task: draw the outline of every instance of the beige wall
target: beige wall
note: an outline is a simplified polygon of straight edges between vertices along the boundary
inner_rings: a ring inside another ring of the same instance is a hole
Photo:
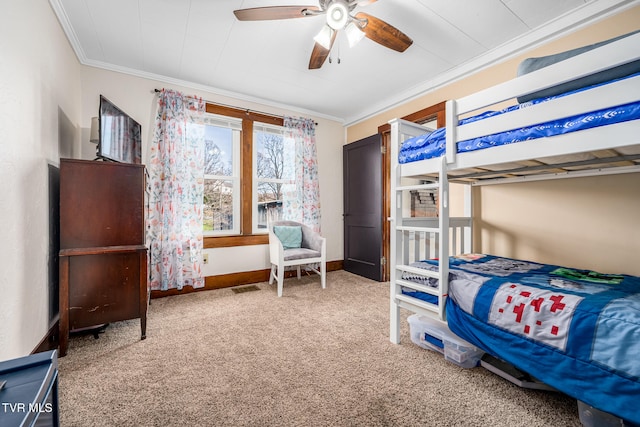
[[[0,361],[29,354],[46,334],[57,311],[50,310],[49,257],[49,229],[50,225],[48,165],[58,165],[60,155],[73,155],[77,150],[80,115],[80,66],[48,3],[40,0],[4,1],[0,15],[0,155],[0,224],[2,232],[0,255]]]
[[[607,273],[620,273],[640,275],[640,227],[638,223],[640,216],[640,172],[626,175],[616,175],[488,186],[480,188],[474,195],[479,220],[475,222],[476,232],[480,234],[481,244],[476,246],[477,251],[577,268],[586,268]]]
[[[640,228],[637,223],[640,216],[640,173],[625,175],[545,181],[523,184],[507,184],[474,188],[474,205],[476,214],[474,250],[504,256],[515,257],[582,268],[596,269],[600,271],[640,275]],[[411,102],[349,127],[347,131],[347,142],[352,142],[377,132],[378,126],[395,117],[400,117],[448,99],[458,98],[514,77],[519,62],[526,57],[545,55],[600,41],[635,30],[640,29],[640,7],[635,7],[516,57],[479,72],[472,76],[433,91]]]

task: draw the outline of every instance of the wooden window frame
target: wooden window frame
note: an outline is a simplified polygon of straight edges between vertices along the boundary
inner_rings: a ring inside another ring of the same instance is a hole
[[[268,244],[268,234],[253,234],[252,229],[253,163],[253,122],[260,122],[284,127],[284,118],[248,110],[244,110],[232,107],[206,103],[206,112],[219,115],[242,119],[242,132],[240,156],[240,189],[240,234],[228,236],[204,236],[203,245],[204,249]]]

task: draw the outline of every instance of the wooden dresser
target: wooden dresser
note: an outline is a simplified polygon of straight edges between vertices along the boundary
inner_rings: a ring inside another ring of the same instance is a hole
[[[145,169],[143,165],[96,161],[61,159],[60,168],[60,356],[64,356],[67,352],[69,331],[96,326],[117,321],[140,318],[141,339],[146,338],[146,318],[148,299],[147,264],[147,249],[145,245]]]

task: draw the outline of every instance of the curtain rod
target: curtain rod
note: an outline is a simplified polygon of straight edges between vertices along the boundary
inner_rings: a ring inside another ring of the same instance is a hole
[[[284,115],[278,115],[261,111],[249,109],[244,109],[231,105],[215,102],[213,102],[205,100],[207,103],[223,107],[232,108],[238,110],[244,111],[248,113],[252,112],[255,113],[271,116],[272,117],[284,119]],[[163,90],[155,88],[154,91],[156,94],[161,92]],[[314,125],[318,126],[318,123],[314,121]]]

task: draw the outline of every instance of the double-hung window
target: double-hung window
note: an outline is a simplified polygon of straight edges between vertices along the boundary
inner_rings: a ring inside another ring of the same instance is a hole
[[[207,113],[204,118],[205,134],[205,148],[203,225],[203,235],[208,236],[231,235],[240,233],[241,216],[240,157],[240,150],[242,130],[242,120],[230,117],[216,115]]]
[[[267,229],[267,220],[269,216],[275,219],[280,218],[282,212],[283,192],[287,184],[295,183],[291,168],[286,166],[293,164],[294,151],[289,147],[290,143],[284,136],[284,127],[256,122],[253,125],[253,193],[252,197],[253,233],[265,233]]]

